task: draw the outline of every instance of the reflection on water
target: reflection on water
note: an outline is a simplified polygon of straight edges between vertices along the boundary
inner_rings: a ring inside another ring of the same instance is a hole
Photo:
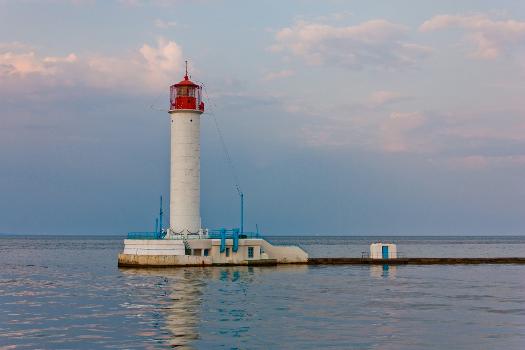
[[[168,295],[172,303],[172,305],[164,309],[166,329],[174,335],[170,345],[175,347],[185,345],[198,338],[198,329],[200,317],[199,313],[201,302],[203,285],[201,271],[191,273],[186,271],[177,278],[169,278],[168,290]]]
[[[115,258],[121,247],[121,241],[113,239],[0,239],[0,348],[89,349],[154,349],[172,347],[186,349],[238,348],[243,349],[315,349],[322,348],[345,349],[493,349],[497,348],[522,349],[525,342],[525,267],[518,265],[441,266],[318,266],[228,267],[156,269],[117,269]]]
[[[157,282],[155,287],[164,290],[163,297],[153,301],[157,304],[161,304],[158,308],[158,317],[155,321],[159,330],[164,336],[157,339],[159,344],[167,345],[183,349],[191,349],[193,342],[200,338],[199,331],[208,316],[213,315],[224,322],[230,321],[240,323],[247,320],[249,316],[244,307],[249,302],[250,296],[248,292],[250,285],[258,275],[270,273],[280,270],[299,274],[308,272],[308,266],[295,266],[273,267],[232,266],[228,267],[201,268],[145,269],[124,268],[119,270],[123,275],[135,278],[144,277],[148,279],[154,277]],[[217,292],[223,292],[234,298],[230,300],[220,299],[212,301],[217,303],[218,307],[212,308],[202,305],[209,303],[204,299]],[[251,328],[247,326],[242,326],[238,328],[227,330],[218,330],[219,334],[230,334],[234,337],[239,337]],[[143,300],[136,303],[129,303],[122,306],[130,310],[146,310]],[[135,334],[140,337],[156,335],[154,332],[145,332],[138,327]]]
[[[177,268],[175,269],[123,269],[121,270],[124,275],[132,275],[136,277],[145,276],[151,277],[152,276],[158,277],[163,283],[162,287],[165,293],[165,300],[159,310],[159,323],[163,324],[162,328],[169,336],[162,342],[166,345],[183,349],[190,348],[190,343],[198,338],[198,329],[200,317],[200,309],[205,283],[212,275],[209,269],[194,268],[192,269]],[[137,335],[145,335],[139,331]]]
[[[390,265],[384,264],[386,265],[371,265],[369,266],[370,270],[370,276],[374,278],[394,278],[396,277],[397,267],[396,265]]]

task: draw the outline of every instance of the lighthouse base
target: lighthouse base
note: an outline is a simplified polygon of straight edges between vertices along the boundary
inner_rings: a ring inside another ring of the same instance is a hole
[[[275,246],[263,239],[240,239],[236,242],[232,239],[209,239],[204,238],[183,240],[177,239],[138,240],[128,239],[124,241],[125,245],[124,252],[118,255],[118,266],[125,267],[163,267],[186,266],[213,266],[236,265],[268,265],[302,263],[308,262],[308,254],[300,248],[295,246]]]

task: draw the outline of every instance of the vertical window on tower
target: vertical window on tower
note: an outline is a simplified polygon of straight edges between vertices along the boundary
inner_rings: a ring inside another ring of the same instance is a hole
[[[254,256],[254,247],[248,247],[248,258],[253,258]]]
[[[204,253],[203,251],[204,256],[209,256],[209,249],[204,249]]]
[[[230,255],[230,248],[226,248],[225,251],[226,258],[227,257],[231,256]]]

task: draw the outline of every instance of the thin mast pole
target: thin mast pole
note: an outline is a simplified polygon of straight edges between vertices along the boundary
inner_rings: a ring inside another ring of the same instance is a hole
[[[159,219],[159,231],[161,235],[162,233],[162,223],[163,215],[162,198],[162,194],[160,197],[160,202]]]
[[[244,196],[243,192],[240,192],[241,204],[241,218],[240,229],[242,235],[244,231]]]

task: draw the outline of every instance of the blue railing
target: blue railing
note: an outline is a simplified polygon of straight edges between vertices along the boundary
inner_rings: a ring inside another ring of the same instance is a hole
[[[157,232],[129,232],[127,236],[128,239],[163,239],[165,235],[165,233]]]
[[[233,239],[234,242],[233,251],[236,252],[238,248],[239,233],[240,229],[227,229],[224,228],[220,229],[210,230],[208,233],[208,238],[212,238],[219,239],[221,240],[220,249],[220,253],[224,253],[226,249],[226,239]]]
[[[225,235],[227,239],[233,239],[234,237],[235,232],[237,232],[239,236],[239,238],[262,238],[262,236],[257,232],[246,232],[246,231],[242,233],[241,234],[239,229],[213,229],[208,231],[208,238],[219,239],[221,238],[221,232],[225,231]]]
[[[232,239],[233,241],[232,251],[237,253],[239,244],[239,239],[252,238],[259,238],[259,232],[246,232],[240,233],[240,229],[236,228],[232,229],[227,229],[224,228],[220,229],[208,230],[208,238],[217,239],[221,239],[220,252],[224,253],[226,249],[226,239]]]
[[[262,238],[258,232],[246,232],[240,233],[240,229],[235,228],[233,229],[214,229],[208,231],[207,238],[224,240],[229,239],[234,239],[234,246],[233,248],[236,252],[238,245],[238,239],[251,238]],[[166,232],[155,232],[130,232],[126,235],[128,239],[162,239],[166,236]]]

